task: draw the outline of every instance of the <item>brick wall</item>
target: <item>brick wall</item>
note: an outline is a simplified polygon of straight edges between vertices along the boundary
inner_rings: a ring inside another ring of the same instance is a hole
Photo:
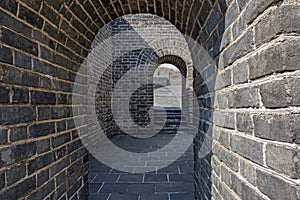
[[[65,7],[50,1],[5,1],[0,1],[0,27],[1,31],[0,62],[0,91],[1,95],[0,118],[0,199],[15,199],[19,198],[34,199],[42,199],[47,197],[51,199],[78,199],[83,197],[87,180],[87,153],[78,136],[80,128],[76,129],[72,118],[81,117],[72,112],[72,85],[78,69],[86,55],[90,44],[85,41],[90,41],[87,36],[79,32],[74,26],[80,25],[77,21],[70,22],[73,15],[72,12],[61,14]]]
[[[299,22],[295,19],[299,18],[299,5],[293,1],[262,1],[258,0],[244,1],[227,1],[226,11],[222,13],[222,1],[216,2],[213,6],[205,25],[200,32],[200,36],[209,32],[210,37],[202,38],[202,44],[210,54],[217,61],[218,73],[215,85],[216,94],[211,101],[210,95],[205,92],[199,96],[205,101],[201,105],[207,111],[201,119],[201,135],[196,142],[196,147],[200,148],[205,134],[211,134],[213,138],[212,146],[213,154],[200,159],[196,168],[196,183],[198,189],[197,199],[299,199],[299,108],[297,83],[299,79],[299,52]],[[213,126],[211,133],[207,131],[208,125]],[[212,114],[207,107],[214,107]],[[219,15],[219,23],[214,22]],[[223,26],[222,34],[218,33]],[[207,102],[212,102],[209,106]]]

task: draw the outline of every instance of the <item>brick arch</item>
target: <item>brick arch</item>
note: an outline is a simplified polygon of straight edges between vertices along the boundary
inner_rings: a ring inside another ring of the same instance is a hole
[[[164,56],[159,58],[159,60],[157,62],[159,65],[167,63],[171,64],[177,67],[180,71],[182,75],[186,77],[187,73],[187,66],[185,61],[181,58],[177,56],[173,55],[166,55]]]

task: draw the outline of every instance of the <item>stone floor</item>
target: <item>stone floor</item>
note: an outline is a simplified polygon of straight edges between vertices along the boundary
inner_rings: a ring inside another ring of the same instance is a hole
[[[89,200],[194,200],[194,194],[193,175],[194,173],[193,150],[191,146],[181,157],[167,167],[151,172],[134,174],[134,166],[131,174],[113,169],[103,164],[92,156],[90,156],[89,190]],[[158,148],[169,143],[172,136],[168,135],[161,135],[147,141],[147,145],[140,145],[140,143],[133,145],[133,139],[126,136],[120,136],[112,138],[113,143],[120,145],[125,149],[137,152],[146,152],[150,150],[149,148],[154,149]],[[145,160],[149,160],[146,157]]]

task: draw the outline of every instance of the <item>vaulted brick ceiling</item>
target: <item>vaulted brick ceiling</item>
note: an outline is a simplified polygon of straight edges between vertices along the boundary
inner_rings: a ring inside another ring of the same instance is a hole
[[[55,1],[49,0],[45,0],[48,5],[52,6],[61,14],[80,32],[85,35],[85,39],[92,41],[93,37],[102,26],[119,17],[127,14],[144,13],[149,13],[164,17],[177,27],[182,33],[185,33],[191,36],[195,39],[199,39],[199,34],[201,30],[201,26],[206,20],[216,0],[136,0],[84,0],[86,1],[70,0],[66,1],[62,0]],[[41,0],[35,1],[24,0],[28,4],[37,10],[40,9]],[[219,1],[220,9],[226,5],[225,1]],[[53,15],[51,12],[47,12],[46,15]],[[67,27],[59,27],[62,29]],[[87,48],[88,44],[85,45]]]

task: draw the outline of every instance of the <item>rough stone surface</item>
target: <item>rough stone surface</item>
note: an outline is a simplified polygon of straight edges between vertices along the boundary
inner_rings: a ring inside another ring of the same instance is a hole
[[[283,146],[277,145],[272,145],[270,144],[266,146],[266,162],[269,167],[287,175],[293,178],[299,178],[300,163],[299,162],[299,150],[295,148],[296,149],[288,148]]]

